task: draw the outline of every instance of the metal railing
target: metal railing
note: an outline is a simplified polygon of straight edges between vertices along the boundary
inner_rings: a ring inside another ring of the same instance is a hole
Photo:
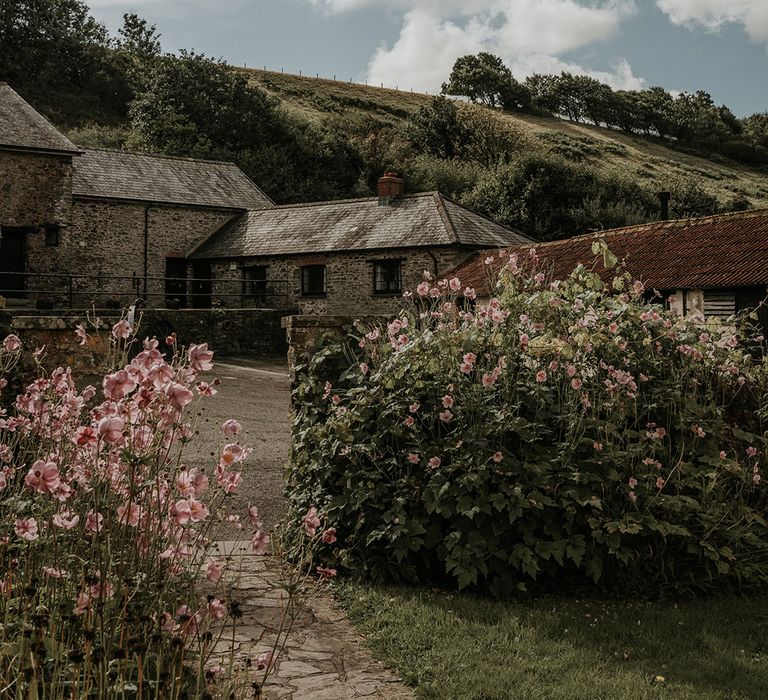
[[[250,280],[239,278],[141,276],[137,275],[100,275],[33,272],[0,272],[0,295],[6,298],[8,305],[34,301],[38,308],[89,308],[94,305],[100,308],[121,308],[139,301],[149,308],[205,308],[218,307],[241,308],[257,307],[264,308],[282,308],[287,305],[289,294],[289,280]]]

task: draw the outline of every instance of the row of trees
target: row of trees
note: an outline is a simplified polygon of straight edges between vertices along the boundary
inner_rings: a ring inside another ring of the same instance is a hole
[[[576,122],[584,121],[629,133],[650,135],[723,153],[737,159],[753,163],[768,163],[768,115],[760,113],[744,119],[737,119],[727,106],[716,104],[706,91],[683,92],[675,96],[660,86],[641,90],[615,90],[592,77],[563,72],[559,75],[533,74],[520,83],[499,57],[483,52],[457,58],[448,81],[442,87],[443,94],[468,97],[471,101],[507,110],[560,116]]]

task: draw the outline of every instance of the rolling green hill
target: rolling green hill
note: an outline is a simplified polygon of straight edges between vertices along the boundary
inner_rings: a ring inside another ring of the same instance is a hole
[[[629,135],[613,130],[552,118],[496,112],[497,119],[507,121],[530,136],[533,147],[547,148],[572,161],[581,162],[606,173],[635,178],[646,185],[661,190],[666,189],[670,181],[693,180],[724,204],[737,199],[747,200],[752,208],[768,207],[768,174],[760,169],[739,164],[720,156],[701,155],[671,148],[659,139]],[[290,112],[311,121],[319,121],[330,113],[368,116],[393,126],[404,125],[407,119],[432,98],[426,95],[319,78],[305,77],[252,69],[238,69],[244,71],[251,82],[281,100],[284,108]]]

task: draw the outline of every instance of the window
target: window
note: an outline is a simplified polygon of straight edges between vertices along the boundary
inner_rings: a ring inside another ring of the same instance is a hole
[[[258,305],[266,305],[267,285],[267,265],[244,268],[243,287],[243,295],[246,300],[251,301]]]
[[[326,294],[326,269],[325,265],[308,265],[301,268],[301,292],[303,296],[319,296]]]
[[[401,266],[401,260],[387,260],[383,261],[374,261],[374,294],[398,294],[402,292]]]

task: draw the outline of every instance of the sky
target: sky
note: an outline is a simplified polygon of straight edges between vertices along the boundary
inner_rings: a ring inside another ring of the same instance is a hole
[[[706,90],[717,103],[728,105],[738,117],[768,110],[768,0],[90,0],[91,13],[116,33],[123,13],[133,11],[157,26],[164,52],[187,48],[239,65],[350,80],[438,94],[457,56],[486,50],[502,57],[519,80],[533,72],[558,73],[562,70],[592,75],[620,90],[660,85],[672,91]]]

